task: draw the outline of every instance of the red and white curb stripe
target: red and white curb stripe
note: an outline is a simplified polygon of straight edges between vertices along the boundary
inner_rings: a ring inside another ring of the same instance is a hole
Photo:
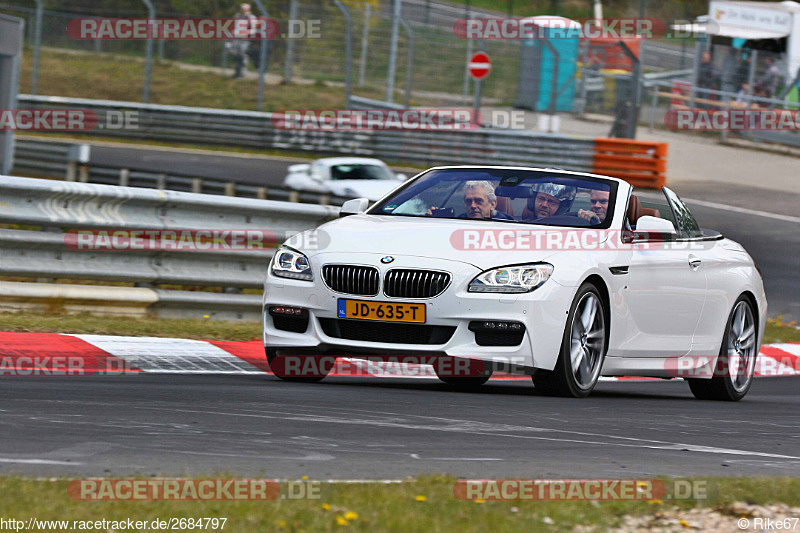
[[[261,341],[237,342],[195,340],[171,338],[92,335],[69,335],[65,334],[0,332],[0,376],[20,374],[36,360],[36,365],[56,371],[67,371],[65,359],[79,360],[85,374],[135,372],[177,374],[262,374],[269,371]],[[353,359],[338,359],[331,376],[437,378],[431,366],[399,363],[369,362]],[[757,361],[756,377],[800,376],[800,343],[764,345]],[[497,374],[492,379],[528,379],[528,377]],[[618,378],[625,380],[645,378]],[[610,381],[617,378],[603,378]]]

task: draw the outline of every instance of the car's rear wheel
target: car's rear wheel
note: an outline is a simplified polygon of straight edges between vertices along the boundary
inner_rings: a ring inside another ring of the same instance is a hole
[[[433,370],[441,381],[449,385],[463,389],[470,389],[479,387],[488,381],[492,376],[492,370],[489,365],[476,359],[468,359],[452,357],[441,357],[433,364]]]
[[[554,370],[550,371],[536,369],[532,379],[536,389],[543,394],[551,396],[584,397],[589,395],[598,381],[607,350],[606,317],[602,299],[596,287],[590,283],[585,283],[579,288],[569,311],[558,360]]]
[[[266,356],[270,369],[276,377],[286,381],[310,383],[319,382],[329,374],[335,363],[336,357],[324,355],[299,355],[281,354],[274,348],[265,348]]]
[[[757,357],[757,326],[752,304],[745,296],[741,296],[735,304],[727,322],[717,363],[714,368],[714,376],[710,379],[687,379],[692,393],[698,399],[708,400],[737,401],[743,398],[751,386]]]

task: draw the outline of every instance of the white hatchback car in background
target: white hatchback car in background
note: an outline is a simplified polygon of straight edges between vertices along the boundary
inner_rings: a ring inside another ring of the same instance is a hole
[[[405,181],[406,176],[402,174],[394,174],[383,161],[371,158],[349,157],[333,157],[320,159],[308,164],[301,164],[293,165],[288,168],[289,173],[284,180],[284,186],[298,190],[326,193],[353,198],[362,197],[374,202],[382,197]]]
[[[481,363],[472,374],[438,375],[444,382],[475,386],[486,381],[493,370],[515,366],[532,375],[535,387],[545,394],[582,397],[590,393],[601,376],[685,377],[696,397],[703,399],[740,400],[750,387],[766,321],[767,302],[760,274],[744,247],[714,231],[701,229],[684,203],[666,186],[661,202],[641,202],[627,182],[615,178],[563,170],[504,167],[438,167],[420,174],[369,208],[366,198],[346,202],[340,218],[292,238],[277,251],[268,268],[263,297],[264,342],[268,360],[278,378],[321,380],[331,369],[335,356],[423,355]],[[313,375],[290,374],[282,360],[327,357]]]

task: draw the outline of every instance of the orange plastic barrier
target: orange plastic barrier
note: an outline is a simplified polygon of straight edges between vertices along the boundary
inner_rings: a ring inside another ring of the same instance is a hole
[[[623,179],[635,187],[658,188],[666,184],[667,143],[663,143],[612,138],[595,138],[594,148],[593,172]]]

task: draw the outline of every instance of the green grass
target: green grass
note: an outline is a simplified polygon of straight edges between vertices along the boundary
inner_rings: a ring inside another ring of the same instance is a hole
[[[170,337],[217,340],[244,341],[261,338],[261,327],[259,322],[229,322],[201,319],[192,319],[136,318],[93,315],[88,313],[68,314],[60,312],[48,313],[26,312],[0,312],[0,331],[29,332],[50,332],[84,334],[97,334],[139,336]],[[763,343],[800,342],[800,330],[793,325],[783,324],[779,319],[768,321]]]
[[[88,502],[71,500],[67,495],[67,480],[37,481],[14,477],[0,479],[0,493],[4,494],[3,517],[25,520],[32,516],[48,520],[145,520],[179,518],[228,518],[224,531],[481,531],[566,531],[579,524],[594,524],[602,528],[615,525],[625,514],[651,514],[674,505],[686,509],[697,506],[726,510],[728,504],[737,501],[747,501],[759,504],[783,502],[792,505],[800,504],[800,479],[778,478],[755,478],[708,479],[709,486],[718,488],[710,499],[702,501],[666,502],[662,504],[643,502],[601,502],[571,501],[567,502],[491,501],[480,503],[455,499],[452,488],[456,478],[445,476],[428,476],[395,484],[321,484],[320,499],[308,500],[185,502]],[[738,516],[730,513],[732,525]]]
[[[121,317],[92,315],[88,313],[67,314],[61,313],[39,313],[26,311],[15,313],[0,313],[0,331],[11,332],[43,332],[137,336],[170,337],[212,340],[247,341],[261,338],[261,325],[257,322],[227,322],[208,319],[181,319]]]
[[[39,94],[72,97],[140,102],[142,98],[144,67],[143,61],[118,55],[62,52],[42,49],[40,63]],[[243,79],[235,80],[215,73],[184,70],[170,63],[163,64],[153,63],[150,103],[247,110],[255,110],[257,106],[258,80]],[[265,87],[264,111],[311,108],[344,108],[344,88],[289,84],[285,85],[269,85]],[[25,55],[23,62],[20,87],[20,93],[28,93],[30,89],[32,65],[30,55]],[[366,90],[363,96],[381,98],[380,92]]]

